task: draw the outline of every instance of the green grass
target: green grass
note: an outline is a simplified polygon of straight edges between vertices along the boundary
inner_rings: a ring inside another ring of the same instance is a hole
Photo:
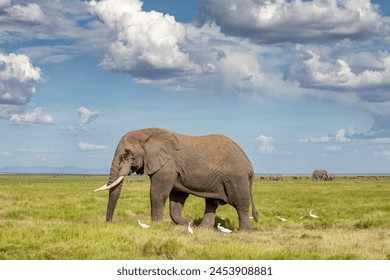
[[[170,220],[167,206],[164,222],[150,222],[149,182],[125,182],[112,224],[105,222],[107,192],[93,193],[94,189],[106,183],[107,176],[74,176],[0,175],[0,259],[86,259],[90,260],[99,259],[299,259],[390,259],[390,178],[371,179],[365,178],[339,178],[331,182],[315,182],[310,179],[294,180],[289,177],[280,182],[256,179],[254,183],[255,202],[260,216],[259,223],[253,222],[253,233],[237,232],[238,220],[235,209],[227,205],[218,207],[216,221],[234,230],[233,234],[224,234],[216,230],[204,230],[194,226],[194,234],[190,235],[185,227],[173,225]],[[196,223],[200,223],[204,209],[204,199],[190,196],[183,211],[185,216],[194,218]],[[144,230],[137,225],[136,218],[148,224],[152,227]],[[319,216],[318,220],[311,219],[308,214],[310,210]],[[279,222],[277,215],[287,218],[288,222]]]

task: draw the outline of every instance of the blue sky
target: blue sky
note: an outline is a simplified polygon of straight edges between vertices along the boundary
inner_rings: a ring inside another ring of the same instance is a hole
[[[315,169],[323,168],[333,173],[390,173],[390,5],[388,1],[319,0],[309,1],[216,0],[184,1],[153,0],[53,1],[18,1],[0,0],[0,168],[12,166],[74,166],[93,169],[109,167],[117,142],[126,131],[150,127],[163,127],[179,133],[198,135],[217,133],[229,136],[243,148],[251,160],[257,173],[310,173]]]

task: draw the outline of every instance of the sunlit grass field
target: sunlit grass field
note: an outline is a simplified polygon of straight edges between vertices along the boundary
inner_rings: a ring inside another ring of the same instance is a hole
[[[164,222],[150,222],[149,182],[129,182],[126,178],[117,207],[113,223],[105,223],[107,192],[94,193],[94,189],[106,183],[107,176],[0,175],[0,259],[59,259],[63,260],[132,259],[334,259],[390,259],[390,178],[337,177],[335,181],[318,182],[307,179],[293,180],[290,176],[279,182],[262,180],[257,176],[254,183],[255,201],[260,218],[259,223],[253,222],[253,233],[238,232],[238,218],[234,208],[228,205],[218,207],[216,221],[235,231],[229,235],[215,230],[205,230],[195,227],[193,235],[189,234],[186,227],[174,225],[169,218],[167,202]],[[185,206],[184,216],[195,218],[195,224],[199,224],[204,212],[204,199],[190,196]],[[137,219],[152,226],[147,229],[140,228]],[[309,217],[309,211],[315,212],[319,219]],[[277,216],[285,218],[287,222],[278,221]]]

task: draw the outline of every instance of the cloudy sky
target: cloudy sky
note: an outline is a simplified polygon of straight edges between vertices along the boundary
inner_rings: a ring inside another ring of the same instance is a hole
[[[257,173],[310,173],[314,169],[323,168],[335,173],[390,173],[390,3],[383,0],[315,0],[311,1],[263,0],[192,0],[182,1],[156,0],[48,1],[42,0],[22,1],[0,0],[0,166],[76,166],[86,168],[108,168],[118,141],[126,131],[149,127],[161,127],[185,134],[198,135],[217,133],[227,135],[242,146],[252,162]]]

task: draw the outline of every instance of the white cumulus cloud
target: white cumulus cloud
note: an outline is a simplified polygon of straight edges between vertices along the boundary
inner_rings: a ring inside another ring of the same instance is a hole
[[[22,5],[13,5],[5,9],[6,13],[6,20],[9,21],[13,21],[31,23],[42,23],[45,18],[45,17],[39,5],[35,3],[28,3],[30,4]]]
[[[336,142],[341,142],[343,143],[352,141],[345,135],[349,134],[346,130],[342,129],[341,129],[337,131],[336,132],[334,138]]]
[[[256,139],[256,142],[259,142],[260,144],[258,148],[258,152],[265,154],[269,154],[274,152],[275,148],[273,144],[274,142],[274,141],[273,137],[271,137],[263,135],[259,135]]]
[[[381,144],[390,144],[390,138],[384,137],[386,138],[376,138],[371,140],[371,142]]]
[[[11,0],[0,0],[0,10],[5,8],[11,6]]]
[[[8,157],[13,155],[13,153],[6,151],[0,151],[0,157]]]
[[[333,145],[329,146],[325,146],[322,150],[326,152],[337,152],[342,150],[341,146],[337,145]]]
[[[298,0],[294,1],[282,0],[202,0],[197,15],[197,19],[200,24],[214,22],[221,27],[222,32],[236,36],[247,37],[257,42],[273,43],[278,42],[304,42],[333,41],[342,38],[350,38],[356,40],[363,40],[375,36],[381,32],[384,25],[377,7],[368,0],[320,0],[306,1]]]
[[[52,115],[45,112],[43,108],[39,107],[37,107],[31,112],[24,114],[12,114],[10,120],[12,124],[22,125],[35,124],[33,123],[42,124],[52,124],[54,123],[54,119]]]
[[[330,141],[332,139],[328,136],[321,136],[319,137],[307,138],[303,138],[298,140],[299,143],[326,143]]]
[[[99,112],[95,111],[92,111],[85,107],[80,107],[78,110],[79,116],[78,123],[81,129],[83,130],[87,130],[90,122],[99,115]]]
[[[108,149],[108,146],[96,144],[93,144],[85,142],[79,142],[78,146],[80,150],[86,151],[93,150],[103,150]]]
[[[385,130],[389,130],[390,104],[390,96],[387,91],[390,86],[390,55],[388,51],[356,52],[347,52],[352,46],[342,44],[333,50],[327,47],[319,47],[299,45],[296,46],[295,61],[288,66],[288,70],[284,74],[284,79],[288,82],[292,82],[302,88],[308,89],[311,91],[317,91],[316,96],[320,98],[338,103],[347,104],[357,107],[371,114],[374,120],[371,130],[376,131]]]
[[[193,68],[187,54],[180,50],[180,44],[185,38],[185,29],[183,25],[175,21],[174,17],[169,15],[154,11],[146,12],[142,10],[142,2],[135,0],[104,0],[100,1],[90,1],[89,3],[92,13],[100,18],[109,28],[113,37],[107,49],[106,55],[101,64],[104,69],[118,71],[126,71],[131,72],[133,76],[147,76],[152,80],[154,75],[162,71],[172,72],[177,71],[189,70]]]
[[[33,95],[36,91],[35,84],[42,81],[41,71],[40,68],[33,66],[28,56],[21,54],[5,54],[0,51],[0,105],[4,104],[13,105],[24,105],[28,103]]]
[[[307,138],[303,138],[298,140],[297,142],[300,143],[327,143],[332,142],[345,143],[353,141],[348,137],[353,135],[354,134],[354,130],[351,126],[349,129],[340,129],[333,133],[332,133],[328,136],[324,136]]]
[[[377,91],[381,89],[387,90],[390,85],[390,55],[386,52],[379,52],[378,54],[356,53],[354,56],[350,55],[341,55],[337,58],[328,54],[320,49],[301,45],[297,45],[296,49],[298,61],[290,66],[289,70],[286,74],[285,78],[299,83],[301,87],[345,91],[356,91],[361,92],[368,91]],[[356,60],[364,57],[366,69],[362,70],[361,67]],[[376,101],[390,101],[389,95],[382,94],[382,99]],[[376,94],[375,92],[370,97],[375,99]],[[364,94],[360,96],[363,100],[366,98]]]

